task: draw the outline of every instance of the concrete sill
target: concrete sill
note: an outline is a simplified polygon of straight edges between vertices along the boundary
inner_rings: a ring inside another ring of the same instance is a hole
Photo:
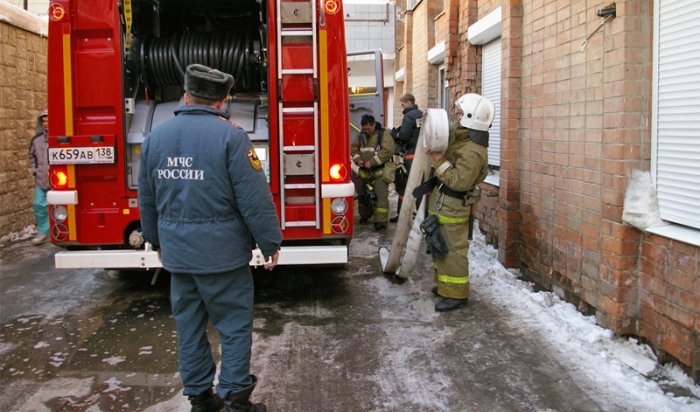
[[[493,171],[485,178],[484,182],[491,185],[496,187],[500,187],[500,176],[499,171]]]
[[[700,230],[670,223],[665,225],[648,228],[644,231],[654,234],[700,247]]]

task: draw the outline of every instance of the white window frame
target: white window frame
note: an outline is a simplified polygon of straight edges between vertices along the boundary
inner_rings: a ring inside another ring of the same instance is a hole
[[[438,95],[438,107],[446,110],[450,115],[451,111],[449,108],[449,83],[447,79],[446,66],[443,64],[438,67],[438,83],[437,87]]]
[[[422,0],[407,0],[406,5],[406,10],[413,10],[419,5]]]
[[[501,37],[502,10],[500,5],[475,23],[468,27],[466,39],[473,45],[484,45],[492,41]],[[491,172],[486,178],[485,182],[495,186],[500,186],[500,178],[499,171],[491,168]],[[498,122],[500,125],[500,117]],[[491,160],[488,161],[491,165]]]
[[[648,229],[652,233],[700,246],[700,214],[696,205],[700,202],[700,191],[697,186],[700,179],[694,180],[698,170],[697,162],[691,157],[695,150],[700,150],[700,106],[697,102],[697,91],[682,86],[684,77],[696,82],[699,70],[693,60],[700,62],[700,47],[690,39],[700,28],[696,23],[700,17],[700,8],[694,0],[654,0],[653,68],[651,142],[651,175],[656,188],[661,217],[669,224]],[[662,26],[661,13],[666,13],[664,20],[686,16],[689,27],[674,21],[667,24],[671,29]],[[688,186],[688,179],[695,181]],[[675,56],[668,51],[676,51]]]

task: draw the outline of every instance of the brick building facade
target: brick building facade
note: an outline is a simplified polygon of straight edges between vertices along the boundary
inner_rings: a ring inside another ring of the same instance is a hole
[[[36,124],[36,116],[46,108],[47,28],[47,21],[7,3],[0,1],[0,13],[4,18],[0,23],[0,77],[2,94],[0,100],[0,179],[3,183],[0,187],[0,237],[19,231],[34,223],[32,204],[34,181],[31,175],[27,152]]]
[[[519,268],[524,275],[576,304],[581,311],[595,315],[598,323],[621,335],[634,335],[653,345],[663,361],[669,354],[700,379],[700,227],[691,222],[700,220],[698,209],[685,206],[686,220],[668,222],[664,227],[640,230],[622,221],[626,190],[633,170],[652,171],[662,213],[673,208],[663,201],[662,179],[661,130],[668,124],[655,120],[664,115],[659,91],[663,84],[654,68],[664,65],[654,50],[675,47],[674,39],[700,31],[698,23],[681,24],[662,42],[659,14],[671,19],[683,19],[683,14],[700,14],[700,7],[682,9],[676,0],[616,1],[614,16],[602,10],[611,2],[567,0],[479,0],[397,1],[397,96],[407,91],[414,94],[420,107],[449,107],[459,95],[469,92],[485,93],[493,66],[486,58],[488,48],[495,44],[500,73],[496,91],[500,105],[497,135],[500,142],[499,157],[486,184],[479,207],[480,228],[499,251],[499,259],[505,266]],[[689,176],[688,198],[698,191],[697,169],[691,163],[700,163],[700,146],[696,134],[684,161],[673,162],[683,176]],[[689,134],[700,131],[694,122],[700,102],[700,92],[690,85],[687,99],[669,116],[695,128]],[[694,56],[699,49],[681,41],[675,51],[692,46],[695,52],[681,55]],[[438,98],[442,90],[448,97],[447,105]],[[444,67],[445,81],[437,76]]]

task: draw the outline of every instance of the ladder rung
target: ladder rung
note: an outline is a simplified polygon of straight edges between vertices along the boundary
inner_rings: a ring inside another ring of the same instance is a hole
[[[312,189],[316,187],[316,185],[312,183],[304,183],[300,184],[285,184],[284,187],[286,189]]]
[[[286,152],[293,152],[310,151],[314,151],[315,147],[312,145],[308,145],[300,146],[302,145],[298,146],[284,146],[283,149]]]
[[[295,196],[293,197],[286,197],[285,201],[285,205],[305,205],[314,204],[315,206],[316,201],[314,196]]]
[[[314,221],[286,221],[285,224],[288,227],[303,227],[316,226],[316,222]]]
[[[290,107],[288,108],[283,108],[282,111],[284,113],[313,113],[315,108],[311,107]]]
[[[312,36],[314,31],[310,30],[287,30],[283,28],[281,32],[282,37],[283,36]]]
[[[282,72],[283,75],[308,74],[312,74],[314,73],[313,69],[283,69]]]

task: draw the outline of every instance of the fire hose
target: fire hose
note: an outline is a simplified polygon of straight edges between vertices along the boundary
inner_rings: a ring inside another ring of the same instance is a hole
[[[426,113],[423,118],[417,144],[417,148],[409,174],[403,202],[400,209],[396,232],[390,249],[381,246],[379,252],[380,262],[384,273],[391,273],[406,279],[411,273],[414,267],[422,237],[420,226],[425,216],[425,209],[427,201],[421,201],[415,216],[413,210],[417,200],[413,195],[413,190],[429,178],[431,162],[427,152],[444,152],[447,148],[449,137],[449,122],[447,112],[443,109],[427,109]]]
[[[254,91],[260,84],[263,73],[259,63],[260,59],[259,51],[254,40],[255,36],[249,31],[238,33],[231,33],[185,32],[162,38],[151,38],[143,42],[140,52],[140,58],[146,84],[152,87],[163,85],[182,85],[184,81],[185,68],[190,64],[195,63],[203,64],[233,75],[235,80],[234,91]]]

